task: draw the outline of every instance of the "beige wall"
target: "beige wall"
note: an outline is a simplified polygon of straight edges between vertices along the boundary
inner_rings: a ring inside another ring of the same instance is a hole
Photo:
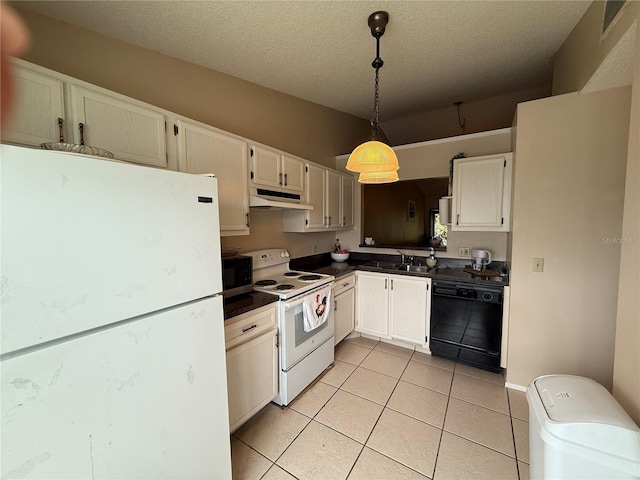
[[[600,34],[602,25],[604,1],[594,1],[570,35],[558,51],[554,59],[554,66],[552,94],[556,95],[581,90],[632,24],[638,20],[640,13],[640,1],[628,1],[620,15],[610,27],[606,35],[602,39]]]
[[[626,171],[626,179],[621,247],[620,273],[618,283],[616,334],[614,357],[613,386],[612,393],[634,420],[640,425],[640,306],[638,294],[640,287],[640,108],[640,35],[638,31],[640,20],[640,2],[628,1],[619,16],[602,39],[601,28],[603,2],[594,2],[558,52],[555,59],[553,90],[554,94],[581,90],[600,68],[635,24],[636,37],[633,58],[624,60],[633,63],[632,95]]]
[[[635,57],[635,66],[631,107],[624,206],[619,284],[613,384],[613,395],[632,417],[636,423],[640,425],[640,302],[638,292],[640,292],[640,34],[636,38]]]
[[[399,174],[400,180],[449,177],[449,163],[452,157],[461,152],[468,157],[507,152],[511,151],[511,128],[477,134],[472,134],[425,142],[394,148],[400,165]],[[457,258],[458,247],[471,247],[491,250],[493,259],[503,261],[507,259],[507,233],[473,232],[449,232],[447,252],[438,252],[437,257]],[[363,242],[365,234],[361,232],[362,221],[357,215],[355,229],[341,234],[342,243],[352,250],[373,253],[387,253],[396,254],[395,250],[372,248],[361,249],[357,246]],[[361,190],[356,183],[356,212],[360,212]],[[344,169],[349,155],[342,155],[337,160],[338,169]],[[405,249],[408,254],[424,256],[426,251]]]
[[[568,94],[520,104],[517,111],[517,128],[513,215],[511,286],[507,381],[524,387],[538,376],[546,374],[572,374],[591,377],[610,389],[612,384],[620,245],[613,240],[621,235],[627,149],[630,88],[625,87],[586,95]],[[544,273],[532,273],[532,257],[544,257]]]
[[[550,96],[551,92],[551,87],[530,89],[484,99],[472,101],[465,101],[460,107],[460,116],[464,121],[465,127],[464,134],[469,134],[488,131],[510,127],[518,103]],[[450,107],[396,119],[383,121],[381,127],[390,139],[392,145],[401,145],[461,135],[458,117],[457,108],[452,104]]]
[[[326,166],[335,167],[335,156],[351,150],[370,134],[369,121],[355,117],[186,62],[169,57],[29,12],[19,10],[32,33],[32,46],[23,58],[28,61],[137,99]],[[221,240],[224,247],[237,246],[245,251],[273,247],[285,247],[295,256],[331,251],[335,237],[334,232],[307,234],[283,234],[282,229],[282,212],[275,210],[266,211],[251,209],[251,235],[247,237],[226,237]]]

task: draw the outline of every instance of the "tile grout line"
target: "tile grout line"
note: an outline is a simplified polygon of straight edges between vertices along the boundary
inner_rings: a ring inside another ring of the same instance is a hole
[[[444,433],[448,410],[449,404],[451,397],[451,393],[454,379],[455,375],[455,368],[457,364],[454,361],[454,368],[452,372],[451,382],[449,388],[449,392],[447,396],[447,400],[445,410],[442,427],[440,431],[440,435],[434,463],[433,471],[430,478],[435,478],[435,474],[438,462],[438,458],[440,453],[440,449],[442,444],[442,438]]]
[[[403,370],[400,375],[396,380],[396,383],[382,408],[382,409],[372,428],[364,442],[363,447],[357,457],[354,463],[348,473],[346,479],[348,479],[352,472],[354,468],[362,453],[367,446],[367,442],[368,442],[380,419],[386,408],[388,408],[387,406],[400,381],[401,376],[405,371],[410,361],[413,356],[413,353],[409,358]],[[388,456],[369,447],[372,450],[385,457],[418,473],[421,473],[408,466],[403,463],[399,462]],[[380,342],[378,340],[377,346]],[[380,373],[379,371],[375,373]],[[363,368],[367,369],[364,366]],[[351,392],[346,392],[349,393]]]
[[[521,476],[518,459],[518,455],[515,437],[515,431],[513,423],[513,419],[511,405],[511,400],[507,390],[507,400],[509,412],[510,421],[512,438],[515,458],[516,470],[518,478],[519,480]]]

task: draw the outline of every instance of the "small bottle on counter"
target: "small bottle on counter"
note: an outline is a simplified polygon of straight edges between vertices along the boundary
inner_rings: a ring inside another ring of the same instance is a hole
[[[334,253],[340,253],[341,251],[341,245],[338,238],[337,237],[334,247]]]

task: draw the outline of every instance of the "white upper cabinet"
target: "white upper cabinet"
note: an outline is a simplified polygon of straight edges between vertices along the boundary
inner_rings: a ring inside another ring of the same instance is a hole
[[[452,231],[491,231],[506,232],[510,230],[510,213],[512,170],[512,153],[458,159],[454,160],[453,172]]]
[[[304,191],[305,163],[303,160],[284,154],[283,153],[282,158],[283,186],[288,190],[301,193]]]
[[[326,226],[325,223],[326,213],[325,206],[326,184],[325,168],[314,164],[309,163],[306,167],[307,187],[306,197],[308,202],[314,209],[306,211],[283,211],[283,222],[287,224],[286,220],[290,219],[293,221],[300,218],[303,222],[303,226],[297,223],[291,226],[296,232],[295,227],[301,227],[305,230],[324,230]]]
[[[306,172],[305,187],[305,197],[308,204],[312,206],[313,210],[283,210],[283,232],[314,232],[330,230],[337,230],[342,228],[343,218],[343,210],[341,201],[343,184],[342,183],[342,173],[308,162],[305,167]]]
[[[251,156],[251,179],[253,186],[260,187],[264,187],[280,191],[301,194],[304,192],[304,172],[305,162],[302,160],[275,150],[273,150],[260,146],[252,145],[250,154]]]
[[[65,141],[64,128],[65,115],[64,111],[63,80],[48,74],[45,70],[15,59],[14,69],[15,77],[15,93],[13,109],[8,122],[3,128],[2,137],[3,142],[14,143],[23,145],[38,146],[42,143]]]
[[[340,206],[341,184],[341,174],[332,170],[325,170],[326,182],[325,200],[326,210],[325,227],[335,229],[341,227],[341,211]]]
[[[196,174],[202,174],[213,173],[218,179],[220,226],[222,236],[241,235],[249,235],[248,169],[247,164],[247,142],[240,138],[235,137],[203,124],[186,120],[176,120],[178,148],[178,163],[180,171]]]
[[[355,219],[354,211],[355,179],[353,176],[346,174],[341,174],[341,188],[340,205],[341,211],[340,215],[341,221],[341,227],[345,228],[354,227],[354,217]]]
[[[113,153],[116,159],[157,167],[167,168],[168,162],[166,151],[165,126],[165,116],[163,112],[141,102],[116,94],[105,93],[103,89],[92,89],[70,84],[69,90],[73,122],[72,139],[74,143],[80,143],[108,150]]]

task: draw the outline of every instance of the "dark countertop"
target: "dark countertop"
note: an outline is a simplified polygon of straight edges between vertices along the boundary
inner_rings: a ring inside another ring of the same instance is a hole
[[[431,269],[426,273],[421,273],[401,271],[394,268],[379,268],[374,266],[376,262],[399,264],[399,255],[388,255],[357,253],[353,253],[347,262],[334,262],[329,253],[325,253],[290,260],[290,269],[332,275],[338,278],[353,273],[358,270],[401,275],[424,277],[436,280],[444,280],[496,286],[509,286],[509,277],[486,277],[469,274],[459,275],[447,274],[447,269]],[[247,312],[278,301],[278,296],[255,291],[231,298],[224,298],[224,318],[227,320]],[[463,268],[469,260],[451,259],[439,259],[438,266],[447,266],[453,268]],[[424,264],[424,259],[417,260]],[[501,267],[503,262],[497,262]]]
[[[334,262],[329,253],[325,253],[291,260],[290,265],[291,269],[333,275],[337,278],[344,275],[360,270],[375,272],[431,278],[435,280],[444,280],[496,286],[509,286],[509,277],[490,277],[458,272],[447,272],[447,269],[431,269],[426,273],[409,272],[398,270],[394,268],[375,267],[375,262],[384,262],[396,264],[400,263],[400,255],[388,255],[357,253],[352,253],[349,259],[345,262]],[[469,260],[457,259],[438,259],[438,266],[459,269],[466,267]],[[506,268],[505,262],[494,262],[496,270]],[[424,264],[426,259],[417,258],[416,260]]]
[[[224,319],[227,320],[242,314],[261,307],[278,301],[279,297],[276,295],[253,291],[248,293],[229,298],[224,298]]]

